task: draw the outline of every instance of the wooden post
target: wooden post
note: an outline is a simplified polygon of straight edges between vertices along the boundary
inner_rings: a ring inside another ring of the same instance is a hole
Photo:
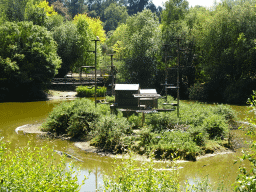
[[[97,87],[97,76],[96,72],[97,58],[97,41],[101,41],[97,38],[96,40],[91,40],[95,42],[95,51],[87,51],[90,52],[94,52],[95,54],[95,108],[97,105],[97,93],[96,95]]]
[[[112,97],[114,94],[114,72],[113,59],[113,54],[111,54],[111,68],[112,82],[111,86],[112,84]]]
[[[180,40],[178,37],[177,42],[178,51],[177,49],[178,53],[178,54],[177,58],[178,56],[177,61],[178,66],[177,73],[177,116],[179,119],[179,84],[180,84],[179,80],[180,66],[180,50],[179,43],[180,45]]]

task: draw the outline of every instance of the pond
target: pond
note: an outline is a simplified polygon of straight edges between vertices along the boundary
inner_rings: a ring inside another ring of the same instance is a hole
[[[28,124],[42,123],[44,121],[48,114],[59,101],[40,101],[36,102],[18,102],[0,103],[0,135],[4,137],[4,141],[11,142],[10,146],[12,149],[25,145],[30,141],[32,146],[42,146],[47,145],[52,147],[56,150],[63,151],[73,155],[84,161],[82,162],[75,162],[76,166],[81,168],[80,182],[86,175],[88,178],[80,191],[95,191],[103,182],[103,175],[111,175],[114,168],[114,159],[107,157],[100,156],[96,154],[88,153],[80,150],[74,146],[74,144],[68,141],[59,140],[41,139],[36,134],[16,134],[15,129],[20,126]],[[222,183],[226,186],[230,186],[236,180],[238,169],[238,165],[234,165],[234,161],[242,154],[238,149],[236,153],[222,154],[214,156],[203,158],[195,162],[184,162],[179,164],[180,182],[183,183],[187,180],[188,182],[193,183],[198,179],[201,179],[208,175],[209,180],[213,183]],[[232,106],[239,114],[239,116],[242,120],[246,115],[248,109],[246,106]],[[234,130],[233,133],[242,136],[241,131]],[[163,163],[158,166],[166,167],[168,165]]]

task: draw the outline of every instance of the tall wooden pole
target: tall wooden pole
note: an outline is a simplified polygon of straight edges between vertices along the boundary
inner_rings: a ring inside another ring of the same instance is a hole
[[[114,72],[113,59],[113,54],[109,55],[111,56],[111,71],[112,75],[111,73],[112,77],[112,85],[111,83],[112,87],[112,97],[114,94]]]
[[[165,51],[164,49],[165,53],[165,85],[164,83],[165,90],[165,94],[166,100],[167,102],[167,88],[168,74],[167,58],[167,50],[166,50],[168,45],[166,44],[164,44],[164,47]]]
[[[177,55],[178,53],[177,60],[178,67],[177,72],[177,116],[179,119],[179,90],[180,90],[179,86],[180,82],[179,81],[180,77],[179,79],[180,69],[180,44],[179,46],[180,42],[180,40],[178,37],[177,42],[177,46],[178,48],[177,53],[178,51]]]
[[[95,53],[95,108],[97,105],[97,91],[96,93],[97,89],[97,75],[96,71],[97,61],[97,41],[101,41],[99,39],[95,40],[91,40],[95,42],[95,51],[91,51]]]

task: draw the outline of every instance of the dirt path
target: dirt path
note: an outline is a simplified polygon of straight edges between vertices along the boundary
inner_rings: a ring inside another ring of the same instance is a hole
[[[69,99],[75,99],[77,94],[77,92],[73,91],[63,91],[49,90],[48,97],[49,100],[54,100]]]

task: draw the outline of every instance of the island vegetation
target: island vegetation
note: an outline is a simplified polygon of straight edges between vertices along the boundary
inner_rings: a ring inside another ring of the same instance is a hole
[[[236,124],[236,114],[228,105],[215,105],[209,106],[199,103],[189,104],[181,103],[180,112],[182,115],[178,118],[176,112],[166,112],[145,114],[145,123],[141,114],[129,114],[125,118],[121,112],[116,111],[116,114],[111,113],[109,105],[99,104],[95,109],[94,101],[87,99],[78,99],[74,101],[63,102],[54,108],[42,126],[42,131],[50,132],[57,136],[62,136],[80,139],[81,140],[90,141],[90,144],[97,147],[101,150],[113,153],[126,153],[129,149],[139,154],[149,155],[152,154],[157,158],[164,159],[177,159],[196,160],[197,156],[218,151],[224,151],[228,149],[232,149],[232,144],[230,131]],[[159,99],[159,107],[163,107],[164,99]],[[174,98],[168,97],[170,103]]]

